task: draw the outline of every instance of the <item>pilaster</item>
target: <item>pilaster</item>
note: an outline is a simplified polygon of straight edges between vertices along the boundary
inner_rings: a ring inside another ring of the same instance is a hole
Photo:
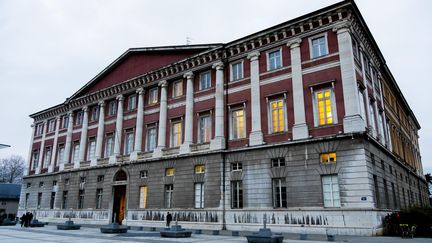
[[[138,153],[142,151],[142,140],[143,136],[144,116],[144,90],[143,88],[139,88],[136,92],[138,95],[138,102],[137,113],[136,126],[135,133],[134,146],[134,150],[130,155],[130,160],[137,160],[138,156]]]
[[[45,142],[47,126],[47,122],[46,119],[43,123],[43,132],[41,142],[39,155],[38,162],[38,168],[37,166],[35,174],[40,174],[43,166],[44,152],[45,154],[44,148],[45,150]]]
[[[71,111],[67,114],[69,115],[68,122],[67,133],[65,147],[64,158],[63,162],[60,163],[60,171],[64,170],[64,165],[67,163],[71,163],[70,159],[71,153],[72,142],[73,128],[73,122],[74,116],[72,111]]]
[[[58,145],[57,146],[58,140],[59,131],[60,125],[60,116],[57,116],[56,119],[56,123],[54,139],[52,153],[51,158],[50,165],[48,169],[48,172],[53,172],[54,170],[56,158],[57,153],[57,149]]]
[[[81,131],[79,153],[79,159],[77,163],[74,163],[74,168],[78,168],[80,167],[80,163],[81,161],[85,161],[86,157],[87,140],[88,126],[88,107],[86,106],[82,108],[83,114],[83,118]]]
[[[251,132],[249,136],[249,145],[252,146],[260,145],[264,144],[263,135],[261,128],[261,112],[260,105],[261,101],[260,94],[260,89],[259,66],[259,58],[260,54],[257,50],[253,52],[249,53],[247,57],[250,61],[250,68],[251,90],[251,107],[252,127]]]
[[[110,164],[115,163],[117,162],[117,158],[121,153],[122,129],[123,131],[123,106],[124,96],[119,94],[116,98],[118,102],[117,109],[116,127],[114,139],[114,151],[112,156],[110,156],[109,161]]]
[[[102,152],[104,135],[105,111],[105,103],[102,99],[102,101],[99,101],[98,105],[99,105],[98,129],[97,132],[96,145],[95,158],[92,159],[90,165],[93,166],[97,165],[97,159],[101,159],[102,157]]]
[[[180,154],[190,153],[190,146],[193,142],[193,118],[194,96],[194,91],[193,82],[194,74],[191,72],[189,72],[184,75],[184,79],[185,77],[187,81],[186,92],[186,97],[185,118],[185,134],[183,143],[180,147]]]
[[[158,144],[153,153],[153,157],[161,157],[162,155],[162,149],[164,149],[166,145],[166,137],[167,115],[167,92],[168,82],[165,80],[163,80],[159,82],[159,86],[161,87],[160,110],[159,115],[158,138]]]
[[[210,150],[218,150],[225,149],[225,145],[226,141],[225,142],[224,125],[225,120],[224,91],[224,65],[221,61],[212,66],[216,71],[215,99],[215,134],[214,138],[210,141]]]

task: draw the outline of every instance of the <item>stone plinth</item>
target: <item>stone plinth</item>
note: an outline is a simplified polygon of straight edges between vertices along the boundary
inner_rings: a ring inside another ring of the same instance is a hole
[[[31,221],[29,225],[31,227],[44,227],[46,223],[40,222],[36,219],[35,219]]]
[[[282,243],[284,238],[282,235],[274,235],[269,228],[262,228],[257,232],[252,235],[250,235],[246,236],[248,242],[251,243]]]
[[[81,225],[74,224],[74,222],[70,220],[67,221],[63,224],[57,225],[57,230],[79,230],[81,226]]]
[[[174,225],[170,227],[172,228],[166,228],[162,231],[160,233],[161,237],[174,238],[184,238],[191,237],[192,231],[188,230],[182,229],[181,225]]]
[[[120,225],[117,223],[112,223],[110,224],[109,224],[100,228],[101,233],[115,234],[120,233],[127,233],[128,227],[126,226]]]

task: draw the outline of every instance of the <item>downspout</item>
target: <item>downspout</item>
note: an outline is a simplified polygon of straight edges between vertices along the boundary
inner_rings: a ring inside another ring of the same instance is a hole
[[[222,224],[222,230],[226,230],[226,177],[226,156],[225,151],[222,151],[222,170],[223,168],[222,175],[222,195],[223,199]],[[227,96],[228,94],[227,89],[224,88],[224,103],[225,121],[227,121],[228,115],[229,115],[226,108],[227,100]],[[227,150],[228,142],[227,143],[228,137],[226,136],[228,133],[228,125],[225,125],[224,128],[225,129],[224,134],[226,138],[224,141],[225,143],[225,149],[223,150]],[[227,69],[224,69],[224,85],[229,82],[227,81],[229,77]],[[222,56],[222,63],[226,64],[227,62],[226,54],[224,49]]]

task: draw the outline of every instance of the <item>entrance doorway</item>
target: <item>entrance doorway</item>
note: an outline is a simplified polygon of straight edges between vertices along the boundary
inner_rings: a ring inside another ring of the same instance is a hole
[[[124,218],[125,213],[126,201],[126,185],[117,185],[119,186],[114,186],[114,198],[113,207],[112,222],[116,223],[121,224]]]

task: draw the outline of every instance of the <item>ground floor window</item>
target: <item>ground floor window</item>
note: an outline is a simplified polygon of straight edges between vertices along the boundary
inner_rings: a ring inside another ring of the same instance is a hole
[[[232,181],[231,184],[231,207],[234,208],[243,208],[243,196],[242,185],[242,181]]]
[[[62,204],[62,209],[66,209],[67,207],[67,201],[68,195],[68,191],[63,191]]]
[[[273,180],[273,205],[276,209],[277,208],[287,207],[287,202],[286,183],[285,178],[276,178],[274,179]]]
[[[165,185],[165,208],[172,208],[173,204],[172,206],[173,190],[173,184],[168,184],[170,185]]]
[[[37,208],[40,209],[41,207],[42,197],[42,193],[38,193],[37,204]]]
[[[204,183],[196,183],[195,186],[195,208],[204,208]]]
[[[147,200],[147,195],[148,187],[146,186],[141,186],[140,189],[140,196],[139,207],[142,208],[146,208]]]
[[[79,190],[78,199],[78,208],[81,209],[83,208],[84,199],[84,195],[85,191],[82,189],[83,190]]]
[[[54,209],[55,197],[56,193],[55,192],[51,192],[50,205],[50,209]]]
[[[323,175],[322,178],[323,191],[324,207],[340,207],[340,199],[339,190],[338,179],[337,175]]]
[[[102,201],[103,193],[103,189],[97,189],[96,192],[96,209],[101,209],[102,207]]]

